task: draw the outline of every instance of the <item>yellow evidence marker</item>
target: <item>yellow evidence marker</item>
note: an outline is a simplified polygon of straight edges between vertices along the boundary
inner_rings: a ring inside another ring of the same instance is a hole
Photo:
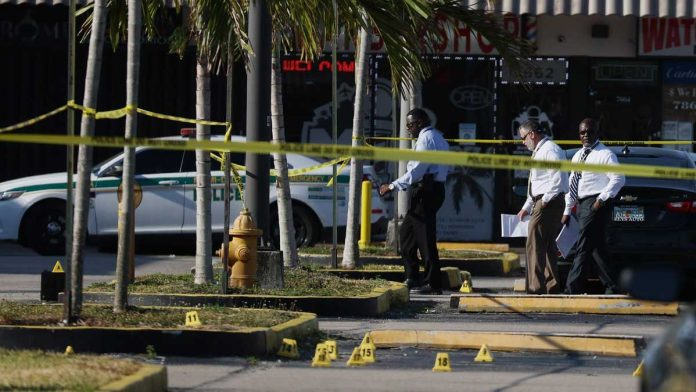
[[[460,293],[472,293],[473,291],[471,284],[469,280],[463,280],[461,287],[459,290]]]
[[[74,350],[72,346],[68,345],[65,350],[64,354],[67,355],[72,355],[74,354]]]
[[[362,358],[365,363],[374,363],[376,360],[375,354],[376,348],[374,344],[364,344],[359,347],[360,349],[360,354]]]
[[[348,361],[347,362],[347,366],[362,366],[366,364],[361,355],[360,351],[360,347],[355,347]]]
[[[326,345],[328,355],[331,360],[337,360],[339,356],[338,355],[337,342],[334,340],[328,340],[323,343]]]
[[[52,270],[52,273],[63,273],[64,271],[64,270],[59,260],[57,260]]]
[[[434,366],[432,369],[433,372],[452,372],[450,361],[449,354],[445,352],[439,352],[436,357]]]
[[[191,311],[186,313],[185,322],[185,326],[198,327],[202,325],[202,324],[199,318],[197,311]]]
[[[632,374],[632,376],[637,377],[641,377],[643,373],[644,363],[644,361],[641,361],[637,368],[635,370]]]
[[[474,360],[476,362],[493,362],[493,357],[487,345],[483,344]]]
[[[288,358],[295,359],[299,358],[299,355],[297,343],[295,339],[283,338],[281,345],[276,355]]]
[[[322,343],[318,343],[316,347],[315,354],[313,358],[311,366],[314,367],[329,367],[331,364],[331,360],[328,355],[326,345]]]

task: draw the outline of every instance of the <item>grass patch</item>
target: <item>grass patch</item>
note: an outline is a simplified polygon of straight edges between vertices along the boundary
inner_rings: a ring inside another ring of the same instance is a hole
[[[282,289],[263,289],[256,287],[246,289],[230,288],[228,292],[232,294],[245,294],[295,296],[353,296],[369,294],[374,288],[387,286],[389,283],[385,280],[380,279],[360,280],[344,279],[331,274],[315,270],[311,268],[294,268],[285,270],[284,281],[286,286]],[[138,277],[128,288],[130,293],[198,294],[220,294],[220,284],[195,285],[192,274],[173,275],[163,274],[153,274]],[[89,286],[85,291],[92,292],[114,292],[115,282],[98,282]]]
[[[130,359],[119,359],[98,355],[66,355],[38,350],[9,350],[0,348],[0,390],[13,390],[70,391],[94,391],[105,384],[135,373],[142,365]]]
[[[453,250],[439,249],[438,252],[440,258],[454,258],[461,259],[484,258],[492,258],[496,259],[502,257],[502,252],[479,250]],[[368,247],[359,251],[361,257],[378,256],[391,256],[398,257],[400,255],[390,248],[385,248],[381,246],[368,246]],[[318,244],[312,247],[307,247],[301,248],[300,252],[303,254],[316,255],[331,255],[332,244]],[[341,255],[343,251],[343,246],[337,246],[338,254]]]
[[[103,305],[84,305],[77,325],[81,326],[98,327],[168,328],[191,328],[184,326],[185,320],[185,313],[192,309],[184,308],[153,308],[129,307],[125,313],[114,314],[111,306]],[[291,312],[268,309],[253,309],[218,307],[205,307],[196,309],[203,326],[196,329],[205,329],[231,331],[252,327],[269,327],[283,323],[297,317]],[[59,326],[62,318],[62,305],[30,305],[0,300],[0,324],[7,325],[24,325]]]

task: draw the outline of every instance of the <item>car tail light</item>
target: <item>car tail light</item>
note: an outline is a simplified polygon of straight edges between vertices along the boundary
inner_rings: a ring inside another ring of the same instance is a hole
[[[196,134],[196,128],[181,128],[180,131],[180,136],[185,137],[189,137],[187,138],[194,137]]]
[[[371,212],[373,214],[382,214],[383,212],[383,210],[381,209],[372,209]]]
[[[681,201],[669,202],[665,205],[669,211],[676,212],[683,212],[681,213],[690,212],[696,212],[696,201],[690,201]]]

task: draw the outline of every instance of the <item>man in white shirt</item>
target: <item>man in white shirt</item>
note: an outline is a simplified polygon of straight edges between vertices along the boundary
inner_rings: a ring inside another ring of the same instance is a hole
[[[400,242],[402,259],[405,265],[406,283],[412,291],[424,294],[442,294],[440,268],[436,232],[436,216],[445,199],[445,183],[450,166],[414,161],[409,161],[404,175],[389,184],[381,184],[379,192],[382,196],[394,190],[410,192],[410,204],[400,228]],[[418,136],[414,150],[419,151],[449,151],[449,145],[440,131],[431,126],[429,116],[423,109],[417,108],[410,111],[407,116],[407,128],[412,137]],[[419,277],[418,254],[419,252],[425,265],[425,276],[423,282]]]
[[[521,220],[530,214],[532,216],[528,225],[528,235],[526,243],[526,289],[528,294],[557,294],[561,291],[559,285],[557,262],[558,262],[557,249],[555,240],[562,226],[560,221],[564,208],[563,196],[568,190],[568,177],[566,173],[556,169],[534,169],[530,170],[527,194],[527,200],[517,215]],[[564,160],[565,154],[563,150],[540,131],[537,123],[529,121],[521,125],[518,131],[522,142],[532,153],[532,160],[549,161],[559,161]]]
[[[618,291],[616,284],[614,271],[611,265],[605,241],[605,231],[610,211],[605,206],[611,198],[615,197],[626,181],[622,174],[583,171],[571,173],[569,184],[569,190],[565,199],[565,209],[561,224],[567,224],[573,207],[577,207],[577,216],[580,228],[578,239],[576,243],[576,254],[567,279],[565,293],[570,294],[580,294],[586,292],[585,286],[587,273],[591,268],[591,259],[595,260],[597,272],[607,294],[612,294]],[[599,141],[597,128],[593,119],[587,118],[581,121],[579,128],[579,136],[583,146],[572,158],[572,162],[606,165],[618,165],[618,160],[616,155]]]

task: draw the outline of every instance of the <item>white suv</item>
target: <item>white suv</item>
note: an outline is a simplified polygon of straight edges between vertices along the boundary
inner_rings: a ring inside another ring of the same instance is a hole
[[[135,180],[142,188],[142,202],[136,210],[136,236],[141,237],[158,236],[195,235],[196,223],[195,179],[195,151],[162,150],[139,146],[136,150]],[[60,254],[64,252],[66,172],[20,178],[0,183],[0,240],[16,240],[42,254]],[[298,246],[310,245],[320,240],[332,225],[332,187],[326,186],[332,175],[332,168],[328,166],[291,178],[291,193],[297,242]],[[88,233],[92,238],[96,237],[100,243],[112,243],[116,237],[118,214],[117,189],[121,181],[122,153],[94,166],[91,179],[90,207]],[[219,238],[222,232],[224,219],[224,175],[216,161],[212,161],[212,230]],[[377,176],[372,166],[364,166],[364,177],[373,182],[372,215],[373,232],[384,232],[388,218],[388,206],[377,194]],[[338,174],[337,226],[346,226],[349,165]],[[290,170],[319,165],[323,160],[290,153],[287,157]],[[272,175],[269,190],[271,222],[277,221],[275,179]],[[237,216],[241,208],[240,194],[233,183],[231,201],[231,221]],[[232,153],[232,162],[244,165],[244,153]],[[277,224],[271,224],[271,237],[277,237]],[[233,137],[232,142],[245,142],[244,137]],[[163,139],[183,140],[182,136]],[[222,136],[213,136],[213,140],[221,140]]]

